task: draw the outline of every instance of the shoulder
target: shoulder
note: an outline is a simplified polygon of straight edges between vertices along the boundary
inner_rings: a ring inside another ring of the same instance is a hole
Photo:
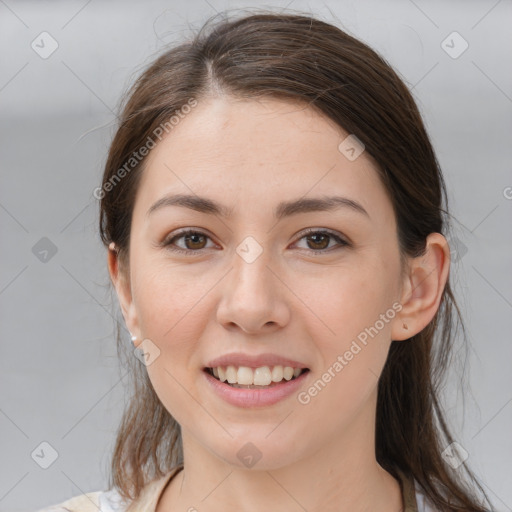
[[[124,502],[114,489],[109,491],[101,491],[89,493],[74,497],[62,503],[41,509],[37,512],[125,512],[128,507],[128,503]]]
[[[398,470],[396,471],[401,485],[402,495],[404,506],[404,512],[438,512],[431,502],[423,492],[422,488],[417,480],[411,475]]]
[[[150,482],[146,485],[138,498],[134,501],[125,501],[116,489],[111,489],[107,491],[101,491],[84,494],[70,499],[62,503],[42,509],[36,512],[135,512],[141,510],[145,512],[154,512],[161,493],[172,478],[176,474],[182,469],[182,466],[178,466],[165,475]]]
[[[439,509],[430,498],[424,491],[419,482],[415,480],[414,482],[415,488],[417,507],[418,512],[439,512]]]
[[[421,492],[419,485],[416,484],[416,494],[417,512],[437,512],[430,500]]]

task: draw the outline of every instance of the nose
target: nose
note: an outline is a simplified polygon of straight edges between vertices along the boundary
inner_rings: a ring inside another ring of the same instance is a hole
[[[233,259],[233,268],[224,281],[222,296],[217,309],[217,321],[228,330],[240,330],[248,334],[269,333],[279,329],[286,325],[290,317],[290,310],[286,300],[286,287],[276,271],[269,267],[270,260],[263,254],[252,263],[247,262],[236,253]]]

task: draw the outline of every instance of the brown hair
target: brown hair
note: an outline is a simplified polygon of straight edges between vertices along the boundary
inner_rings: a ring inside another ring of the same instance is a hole
[[[104,172],[100,216],[100,233],[105,245],[115,241],[121,262],[127,264],[131,219],[138,181],[144,166],[144,158],[127,171],[126,164],[140,148],[188,102],[219,94],[240,98],[270,97],[309,105],[361,140],[377,164],[379,173],[394,207],[402,256],[418,256],[424,251],[426,238],[432,232],[446,233],[448,228],[445,183],[416,104],[404,83],[386,62],[369,47],[331,24],[303,15],[265,12],[207,23],[192,40],[166,51],[141,75],[129,91],[110,150]],[[378,462],[395,477],[402,473],[416,480],[439,511],[484,511],[475,490],[485,497],[485,493],[465,464],[466,483],[443,461],[442,452],[453,439],[448,429],[438,397],[439,386],[448,362],[456,328],[460,324],[460,313],[448,282],[444,291],[440,307],[433,320],[424,330],[406,342],[393,341],[378,386],[376,433],[376,454]],[[142,365],[134,364],[135,392],[125,412],[118,433],[112,464],[112,483],[125,497],[136,498],[145,484],[163,475],[182,460],[180,428],[158,399]],[[114,186],[106,187],[124,166],[126,171]]]

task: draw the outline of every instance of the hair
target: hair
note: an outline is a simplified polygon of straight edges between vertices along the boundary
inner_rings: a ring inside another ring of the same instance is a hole
[[[136,192],[146,159],[133,156],[164,127],[169,127],[169,119],[190,102],[221,96],[243,99],[273,98],[311,107],[363,142],[366,151],[373,159],[394,208],[401,258],[416,257],[424,253],[427,235],[434,232],[446,233],[449,225],[446,188],[440,168],[418,109],[408,88],[385,60],[365,44],[335,26],[306,15],[260,12],[232,19],[209,20],[191,39],[166,51],[147,68],[128,91],[104,169],[99,219],[101,239],[107,247],[113,241],[117,247],[120,264],[128,266],[131,220]],[[407,341],[392,341],[387,360],[379,380],[376,419],[376,458],[380,465],[396,477],[401,473],[415,479],[438,511],[484,511],[482,495],[488,501],[483,488],[464,463],[464,478],[444,461],[441,453],[453,440],[444,417],[439,394],[458,327],[462,326],[461,315],[448,280],[436,315],[427,327]],[[148,482],[165,474],[183,461],[180,426],[159,401],[143,365],[132,363],[135,387],[118,431],[111,466],[111,482],[125,498],[135,499]],[[118,331],[119,347],[124,344]]]

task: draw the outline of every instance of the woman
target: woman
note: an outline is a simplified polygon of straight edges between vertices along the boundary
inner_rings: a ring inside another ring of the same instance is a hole
[[[389,65],[370,48],[335,27],[304,15],[258,14],[205,26],[193,40],[167,51],[146,70],[130,91],[108,156],[102,186],[94,193],[101,201],[100,232],[108,251],[108,267],[137,356],[131,357],[136,388],[119,430],[112,464],[112,490],[80,496],[49,510],[154,511],[359,511],[484,511],[483,490],[464,466],[465,453],[448,432],[436,391],[447,360],[458,310],[449,283],[446,194],[442,175],[416,105],[407,89]]]

